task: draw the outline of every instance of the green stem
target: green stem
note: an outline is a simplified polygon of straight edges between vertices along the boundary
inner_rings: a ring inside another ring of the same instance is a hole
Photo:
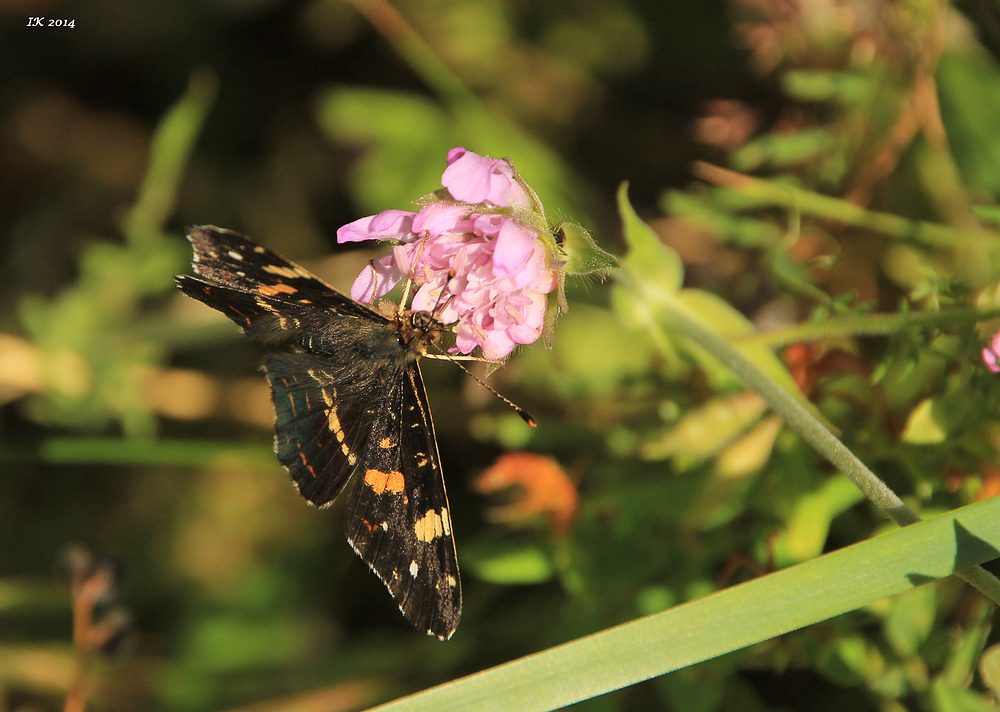
[[[915,312],[909,313],[856,315],[825,320],[821,322],[800,324],[786,328],[745,336],[734,336],[732,340],[741,345],[764,345],[775,348],[806,341],[842,336],[871,335],[890,335],[906,328],[932,326],[984,321],[1000,317],[1000,306],[987,309],[953,309],[936,312]]]
[[[693,168],[694,175],[705,181],[733,191],[754,201],[759,206],[774,205],[814,217],[867,229],[900,239],[931,246],[952,248],[968,246],[969,242],[1000,246],[1000,234],[983,229],[967,230],[934,223],[910,220],[894,214],[868,210],[853,203],[792,186],[749,176],[703,162],[697,162]]]
[[[123,232],[133,246],[151,246],[174,209],[180,180],[217,90],[217,77],[208,69],[196,69],[192,74],[185,94],[162,119],[153,137],[150,148],[150,162],[136,202],[124,219]]]
[[[451,102],[466,103],[479,103],[476,98],[463,81],[439,56],[432,46],[418,34],[411,24],[387,0],[350,0],[356,8],[393,47],[438,95]]]
[[[650,324],[651,329],[659,330],[664,320],[675,330],[703,348],[729,367],[749,387],[761,395],[772,409],[782,417],[786,424],[823,455],[852,481],[875,505],[901,527],[921,521],[919,516],[911,509],[878,477],[817,419],[811,414],[779,384],[757,367],[732,344],[719,334],[703,325],[676,299],[659,290],[642,290],[652,306],[659,307],[659,313],[649,315],[658,318]],[[995,603],[1000,604],[1000,580],[978,567],[957,573]],[[631,286],[642,288],[640,282]]]

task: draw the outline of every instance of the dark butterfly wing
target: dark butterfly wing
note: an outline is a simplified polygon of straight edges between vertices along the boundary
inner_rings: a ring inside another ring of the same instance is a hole
[[[275,449],[279,460],[288,470],[301,495],[318,507],[326,507],[337,497],[359,465],[367,446],[380,397],[376,399],[373,382],[367,388],[356,382],[344,381],[342,370],[335,365],[306,354],[274,354],[267,359],[265,369],[271,387],[276,416],[275,431]]]
[[[210,281],[244,292],[278,301],[284,304],[297,304],[330,310],[346,315],[385,321],[384,317],[365,305],[357,302],[336,290],[315,275],[265,247],[236,232],[209,226],[193,226],[188,229],[187,237],[194,249],[193,268],[196,274]]]
[[[303,333],[303,317],[310,317],[316,310],[306,305],[289,305],[281,300],[258,293],[243,291],[186,276],[179,276],[174,278],[183,293],[221,312],[242,328],[246,335],[273,343],[294,339]]]
[[[176,278],[179,288],[187,295],[223,313],[242,328],[247,335],[273,343],[297,339],[310,351],[310,339],[322,338],[337,315],[387,325],[390,320],[365,305],[353,301],[304,269],[237,233],[208,226],[190,227],[187,235],[194,249],[193,270],[206,279],[181,276]]]
[[[418,365],[414,362],[400,371],[400,378],[387,386],[384,405],[375,415],[361,469],[350,500],[346,530],[349,542],[387,586],[406,618],[415,626],[445,640],[453,635],[461,614],[461,588],[448,502],[430,413]]]

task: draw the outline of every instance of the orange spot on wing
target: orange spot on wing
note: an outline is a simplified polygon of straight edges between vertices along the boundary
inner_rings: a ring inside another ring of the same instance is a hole
[[[305,468],[310,473],[313,478],[317,477],[315,470],[313,468],[308,462],[305,454],[300,451],[299,454]]]
[[[266,296],[273,296],[282,293],[294,294],[298,291],[296,288],[286,284],[280,284],[266,285],[261,284],[256,287],[257,292]]]
[[[387,491],[394,494],[400,494],[404,491],[405,481],[401,472],[397,471],[385,472],[374,469],[367,469],[365,475],[364,482],[369,487],[377,494],[380,495]]]

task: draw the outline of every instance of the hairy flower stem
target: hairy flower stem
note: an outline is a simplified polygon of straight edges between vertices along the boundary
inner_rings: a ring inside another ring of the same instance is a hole
[[[656,316],[661,318],[653,328],[660,329],[665,316],[672,328],[700,346],[726,365],[749,387],[761,395],[768,404],[787,424],[842,472],[880,509],[898,525],[905,526],[921,521],[920,517],[911,509],[876,475],[818,420],[767,374],[758,368],[733,345],[719,334],[705,327],[686,313],[685,306],[673,299],[665,300],[661,298],[655,304],[661,308]],[[974,586],[996,604],[1000,604],[1000,580],[977,565],[956,574]]]

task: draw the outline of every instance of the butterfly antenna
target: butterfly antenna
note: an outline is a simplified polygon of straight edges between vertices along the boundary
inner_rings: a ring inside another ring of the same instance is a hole
[[[441,314],[455,297],[453,293],[448,292],[448,286],[451,281],[456,275],[455,269],[451,269],[448,274],[446,280],[439,293],[434,306],[430,312],[436,316]],[[442,300],[447,292],[447,297],[442,304]]]
[[[443,356],[449,361],[457,366],[478,383],[504,402],[513,409],[520,418],[531,427],[537,427],[537,423],[533,417],[525,410],[503,395],[479,378],[461,363],[459,359],[453,357],[446,352],[442,352]],[[495,363],[485,359],[481,359],[488,362]]]

